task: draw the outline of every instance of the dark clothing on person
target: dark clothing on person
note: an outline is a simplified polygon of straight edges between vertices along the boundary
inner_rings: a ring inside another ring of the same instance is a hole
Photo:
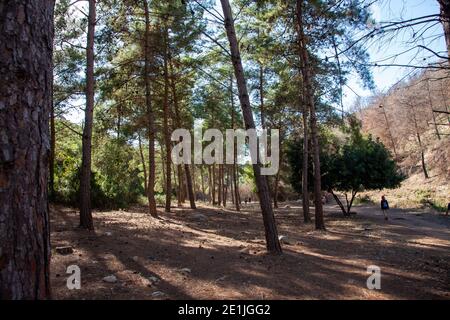
[[[389,205],[387,200],[382,200],[381,203],[381,209],[383,210],[387,210],[389,209]]]

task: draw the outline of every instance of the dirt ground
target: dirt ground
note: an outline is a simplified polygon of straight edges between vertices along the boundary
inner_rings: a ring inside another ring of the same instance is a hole
[[[354,207],[357,215],[345,219],[334,204],[325,206],[327,232],[314,231],[314,225],[302,224],[301,203],[283,203],[276,212],[279,234],[287,237],[287,243],[283,244],[284,255],[278,256],[266,255],[261,213],[256,202],[243,207],[242,212],[203,206],[194,212],[187,208],[174,208],[172,213],[160,213],[161,219],[154,219],[147,215],[145,207],[137,207],[124,211],[94,212],[96,232],[92,233],[78,229],[78,217],[75,209],[58,206],[51,207],[52,245],[52,276],[53,295],[55,299],[435,299],[450,299],[450,218],[427,212],[395,209],[390,210],[390,221],[384,221],[378,208],[369,205]],[[78,265],[81,270],[81,290],[68,290],[66,286],[66,270],[69,265]],[[366,288],[367,268],[370,264],[381,267],[381,290],[370,290]],[[55,252],[55,247],[71,245],[75,251],[71,254],[62,255]],[[118,279],[113,283],[105,282],[102,278],[113,275]]]

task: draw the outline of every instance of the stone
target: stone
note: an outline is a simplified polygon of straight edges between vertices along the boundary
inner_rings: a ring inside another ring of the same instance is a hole
[[[116,283],[117,281],[117,277],[114,275],[109,275],[111,276],[107,276],[102,279],[104,282],[111,283]]]
[[[279,241],[284,244],[291,244],[291,242],[289,238],[289,237],[282,235],[279,236]]]

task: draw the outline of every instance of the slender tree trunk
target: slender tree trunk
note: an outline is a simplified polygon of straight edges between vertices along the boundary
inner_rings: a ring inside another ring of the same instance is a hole
[[[239,96],[246,129],[254,129],[255,125],[252,112],[243,68],[240,55],[238,43],[235,31],[231,8],[228,0],[221,0],[224,17],[224,22],[227,35],[229,42],[231,54],[231,58],[238,86]],[[259,163],[255,163],[253,167],[256,184],[258,191],[265,231],[267,251],[278,254],[282,252],[281,246],[278,237],[278,233],[274,215],[273,213],[267,180],[264,176],[261,175],[261,168]]]
[[[386,112],[385,106],[381,106],[382,110],[385,120],[387,128],[391,142],[393,149],[396,160],[398,157],[397,151],[396,149],[396,145],[392,134],[391,127],[389,123],[389,121]]]
[[[178,128],[181,128],[181,120],[179,112],[179,108],[178,97],[176,90],[175,76],[174,71],[173,64],[172,64],[170,52],[168,57],[171,76],[171,84],[173,99],[175,115],[175,120]],[[184,163],[184,171],[186,176],[187,190],[188,195],[191,209],[196,209],[195,200],[195,196],[193,188],[193,184],[189,164]]]
[[[50,298],[50,233],[48,211],[48,184],[50,142],[49,131],[49,117],[52,107],[52,86],[53,72],[52,59],[53,37],[53,15],[54,1],[34,0],[3,0],[0,4],[0,72],[1,76],[0,103],[0,239],[0,300],[23,299],[43,299]]]
[[[198,188],[195,177],[196,177],[196,168],[194,163],[192,163],[191,166],[192,177],[191,182],[192,180],[193,195],[194,205],[196,200],[197,202],[197,192]]]
[[[302,203],[304,222],[309,223],[311,222],[311,218],[309,206],[309,191],[308,187],[309,155],[309,142],[308,119],[308,110],[306,102],[302,102],[303,124],[303,137],[304,135],[303,144],[302,172]]]
[[[239,190],[237,182],[237,147],[235,143],[233,153],[234,151],[233,159],[234,159],[232,167],[232,181],[234,192],[234,197],[235,201],[234,202],[236,209],[239,213],[240,209]],[[235,116],[234,96],[233,87],[233,77],[230,73],[230,94],[231,110],[231,114],[232,128],[235,129],[235,121],[236,123]]]
[[[218,205],[221,206],[222,202],[222,190],[223,192],[222,183],[222,177],[221,164],[219,164],[218,167],[217,171],[218,177]]]
[[[259,63],[259,87],[260,105],[260,109],[261,125],[264,130],[265,128],[265,120],[264,101],[264,68],[262,64],[263,63]]]
[[[426,167],[424,150],[420,134],[417,122],[416,114],[413,108],[412,112],[417,139],[421,154],[421,160],[422,168],[424,175],[425,179],[428,179],[429,177],[428,172]]]
[[[216,186],[215,188],[216,182],[216,171],[215,164],[213,164],[212,167],[212,185],[211,183],[212,191],[212,204],[215,205],[216,205]]]
[[[186,181],[188,194],[189,199],[190,203],[190,208],[192,209],[196,209],[195,198],[193,187],[192,179],[190,171],[189,164],[184,164]]]
[[[51,138],[49,165],[49,193],[50,191],[49,199],[54,201],[55,197],[55,188],[54,181],[55,173],[54,175],[56,144],[55,119],[55,107],[53,103],[52,102],[52,107],[50,117],[50,134]]]
[[[304,33],[302,5],[303,0],[297,0],[297,13],[299,53],[301,62],[303,81],[305,86],[306,100],[309,105],[310,116],[311,136],[313,151],[314,175],[314,192],[315,214],[315,225],[317,230],[325,230],[325,226],[323,216],[323,208],[321,198],[322,198],[320,160],[319,156],[320,152],[320,148],[318,138],[317,122],[312,82],[309,59],[306,43],[306,39]]]
[[[432,114],[433,122],[437,138],[439,139],[437,140],[441,140],[441,138],[436,119],[435,113],[433,111],[433,103],[430,86],[429,85],[429,80],[427,80],[427,88],[429,103],[431,114]]]
[[[277,173],[274,181],[274,185],[273,190],[274,190],[273,194],[273,198],[274,208],[278,208],[278,202],[279,186],[280,176],[281,166],[283,161],[282,157],[283,153],[284,152],[280,152],[280,160],[279,158],[280,163],[280,167]],[[280,138],[280,150],[282,151],[282,141]]]
[[[156,207],[155,192],[154,190],[156,177],[155,166],[156,168],[155,153],[155,120],[152,103],[150,75],[150,26],[149,9],[147,0],[143,0],[144,7],[145,21],[144,57],[145,62],[144,65],[145,93],[146,97],[146,105],[148,133],[148,138],[149,144],[148,148],[149,152],[149,163],[148,178],[147,193],[149,209],[149,214],[153,217],[157,217],[158,215]]]
[[[166,195],[166,182],[165,184],[166,178],[165,161],[163,144],[161,142],[160,147],[161,157],[162,179],[161,183],[162,187],[163,190]]]
[[[168,97],[169,91],[168,59],[167,53],[167,48],[169,44],[168,39],[169,36],[167,26],[165,26],[164,35],[165,46],[164,49],[164,81],[163,114],[163,125],[165,145],[166,157],[166,172],[167,172],[165,184],[166,184],[166,191],[165,212],[170,212],[171,208],[171,196],[172,192],[171,179],[171,144],[169,130],[169,121],[168,117],[169,113],[169,101]]]
[[[147,174],[146,163],[143,151],[141,137],[140,132],[138,132],[138,143],[140,156],[143,167],[144,181],[144,190],[146,195],[148,196],[148,179]]]
[[[442,21],[446,41],[449,60],[450,58],[450,0],[438,0],[440,7],[441,23]]]
[[[208,175],[209,189],[209,203],[214,205],[213,185],[211,167],[209,164],[208,169]]]
[[[174,178],[176,175],[178,178],[178,183],[177,200],[177,205],[178,207],[182,207],[182,195],[183,191],[182,178],[182,169],[181,165],[178,165],[176,166],[177,170],[177,175],[174,174]],[[176,180],[175,183],[176,184],[177,184]]]
[[[82,168],[80,186],[80,227],[91,230],[94,230],[91,207],[91,159],[92,137],[93,116],[95,88],[94,67],[94,42],[96,19],[96,0],[89,0],[88,28],[86,58],[87,62],[86,73],[86,100],[85,119],[82,143]]]
[[[221,172],[222,180],[222,190],[223,188],[222,197],[222,202],[224,209],[226,206],[227,188],[228,184],[227,183],[228,179],[225,176],[226,171],[225,170],[225,165],[221,165],[221,169],[222,173]]]
[[[202,197],[202,201],[206,202],[205,201],[206,193],[204,192],[206,192],[204,180],[204,169],[203,165],[204,164],[200,165],[201,179],[201,183]]]
[[[228,175],[230,179],[230,191],[232,204],[235,205],[235,195],[233,179],[233,165],[228,168]]]

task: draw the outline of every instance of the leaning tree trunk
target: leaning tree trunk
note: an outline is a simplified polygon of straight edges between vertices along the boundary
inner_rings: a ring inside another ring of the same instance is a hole
[[[95,85],[94,72],[94,39],[96,19],[96,0],[89,0],[88,28],[87,39],[86,59],[87,63],[86,72],[86,100],[85,119],[82,143],[82,167],[80,185],[80,227],[91,230],[94,230],[91,207],[91,158],[92,134]]]
[[[47,193],[48,165],[50,148],[49,129],[49,116],[52,106],[52,79],[53,17],[54,1],[34,0],[1,0],[0,5],[0,73],[1,77],[0,102],[0,243],[0,300],[9,299],[41,299],[50,298],[50,240]]]
[[[228,0],[221,0],[224,17],[224,22],[230,47],[232,63],[237,81],[240,101],[246,129],[254,129],[255,125],[249,98],[246,81],[240,55],[238,43],[235,31],[231,8]],[[272,253],[281,253],[282,251],[278,237],[278,233],[274,215],[271,204],[271,201],[267,179],[261,175],[261,168],[259,163],[255,163],[253,167],[254,174],[259,197],[264,224],[267,250]]]
[[[450,0],[438,0],[438,1],[440,5],[440,11],[441,21],[443,25],[444,31],[447,46],[448,56],[450,60]]]
[[[309,105],[310,117],[311,136],[313,151],[314,175],[314,193],[315,215],[315,225],[317,230],[325,230],[325,226],[323,216],[322,193],[321,184],[320,155],[320,148],[318,138],[317,120],[315,106],[314,97],[308,52],[306,45],[306,38],[304,32],[302,5],[303,0],[297,0],[297,27],[299,50],[299,54],[301,62],[302,75],[305,88],[305,99]]]

